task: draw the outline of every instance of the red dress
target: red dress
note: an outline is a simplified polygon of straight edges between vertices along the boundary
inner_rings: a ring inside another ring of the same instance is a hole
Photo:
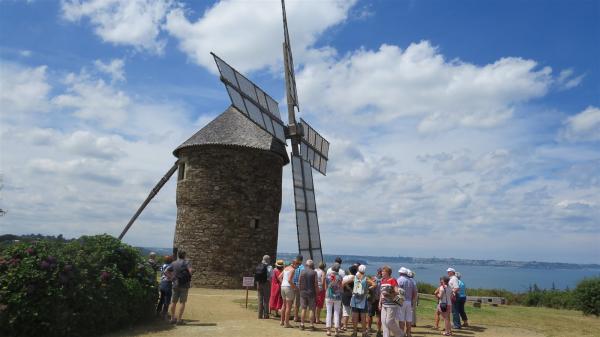
[[[280,310],[283,305],[283,300],[281,296],[281,290],[280,286],[279,275],[283,272],[275,267],[271,282],[271,288],[269,306],[269,310]]]

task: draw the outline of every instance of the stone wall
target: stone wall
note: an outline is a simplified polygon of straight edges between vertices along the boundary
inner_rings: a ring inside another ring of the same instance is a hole
[[[192,279],[193,286],[221,288],[241,288],[242,276],[253,276],[256,265],[261,261],[263,255],[267,254],[274,258],[277,248],[279,214],[281,207],[283,158],[274,152],[238,146],[203,145],[181,149],[179,153],[180,161],[185,163],[185,177],[177,182],[177,215],[174,247],[185,250],[195,272]]]

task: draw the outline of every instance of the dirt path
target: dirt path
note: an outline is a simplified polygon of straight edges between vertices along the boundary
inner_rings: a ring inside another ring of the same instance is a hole
[[[164,323],[158,323],[139,327],[107,335],[106,337],[141,336],[147,337],[202,336],[232,336],[255,337],[288,336],[292,337],[299,336],[307,337],[316,336],[325,336],[325,325],[318,325],[318,331],[302,331],[298,328],[286,329],[279,326],[279,321],[274,319],[264,320],[257,320],[255,311],[244,308],[244,305],[233,301],[245,299],[245,290],[190,289],[188,301],[184,316],[184,320],[188,323],[183,326],[174,326]],[[503,337],[507,336],[522,337],[532,337],[543,336],[534,332],[518,328],[482,325],[478,325],[475,321],[474,326],[459,331],[455,331],[454,336],[471,337]],[[434,336],[440,336],[440,332],[433,330],[431,325],[422,325],[413,329],[413,336],[417,337]],[[347,332],[341,336],[350,336],[351,332]],[[256,295],[252,291],[249,296]]]

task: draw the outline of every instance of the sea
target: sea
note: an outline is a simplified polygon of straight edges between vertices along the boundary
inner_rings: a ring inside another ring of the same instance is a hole
[[[580,281],[587,277],[600,277],[600,268],[564,269],[548,269],[517,267],[483,266],[479,265],[451,265],[431,263],[421,263],[417,264],[384,262],[373,260],[368,257],[357,257],[361,261],[367,261],[367,274],[376,274],[377,268],[387,265],[391,267],[396,278],[398,270],[403,266],[412,270],[417,281],[437,285],[441,276],[447,275],[446,271],[449,266],[463,274],[461,278],[469,288],[503,289],[515,292],[525,292],[535,284],[541,289],[556,289],[563,290],[567,288],[574,289]],[[170,254],[171,249],[164,248],[142,248],[145,252],[153,250],[162,255]],[[278,257],[288,261],[292,259],[296,254],[288,253],[278,253]],[[343,268],[347,270],[351,263],[356,261],[344,261]],[[333,261],[327,261],[327,267],[333,265]]]
[[[526,292],[534,284],[543,289],[549,289],[553,288],[563,290],[567,288],[574,289],[579,282],[587,277],[600,277],[600,269],[543,269],[508,267],[461,265],[423,264],[409,264],[382,262],[367,260],[367,274],[374,274],[379,267],[389,265],[397,278],[399,268],[405,267],[414,271],[416,281],[437,285],[441,276],[447,275],[446,271],[449,266],[463,274],[461,278],[468,288],[503,289],[515,292]],[[343,268],[346,269],[350,266],[344,260]],[[333,261],[327,263],[328,266],[332,265]]]

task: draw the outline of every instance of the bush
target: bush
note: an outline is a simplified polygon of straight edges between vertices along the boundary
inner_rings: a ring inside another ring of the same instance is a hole
[[[585,314],[588,315],[592,314],[596,316],[600,316],[600,277],[595,277],[593,278],[587,278],[578,283],[577,287],[573,291],[575,302],[575,306]]]
[[[433,285],[427,283],[421,282],[417,282],[417,289],[419,293],[430,294],[434,294],[435,291],[437,287]]]
[[[30,243],[17,243],[3,247],[0,251],[0,335],[13,336],[74,336],[95,335],[109,331],[153,317],[157,294],[154,272],[145,264],[143,259],[135,249],[108,235],[86,236],[69,242],[43,240]]]

